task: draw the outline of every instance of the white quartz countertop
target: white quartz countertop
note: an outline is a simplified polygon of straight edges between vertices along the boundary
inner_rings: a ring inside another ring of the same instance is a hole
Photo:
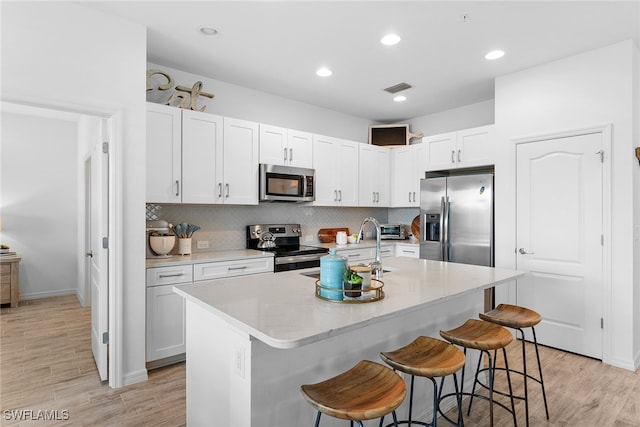
[[[239,250],[225,250],[193,253],[190,255],[173,255],[166,257],[159,257],[146,259],[146,268],[159,267],[163,267],[175,265],[192,264],[218,261],[222,261],[268,257],[272,257],[275,255],[271,252],[266,252],[250,249],[241,249]]]
[[[174,287],[175,292],[192,302],[219,316],[238,329],[275,348],[294,348],[387,319],[430,304],[444,302],[455,297],[523,277],[524,273],[512,270],[409,258],[384,258],[384,267],[394,270],[383,275],[385,298],[379,301],[359,304],[344,304],[321,300],[314,295],[316,278],[300,274],[318,269],[301,270],[198,282]]]

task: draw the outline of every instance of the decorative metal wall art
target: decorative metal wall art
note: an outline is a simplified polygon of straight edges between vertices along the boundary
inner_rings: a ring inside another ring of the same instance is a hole
[[[167,73],[160,70],[148,70],[146,76],[146,90],[150,91],[154,90],[152,79],[153,75],[159,75],[167,81],[158,85],[157,90],[164,91],[174,89],[176,90],[164,104],[197,111],[205,111],[206,105],[199,108],[195,105],[199,95],[210,99],[214,98],[214,94],[201,91],[204,84],[200,81],[195,82],[191,88],[179,85],[174,86],[174,79]]]

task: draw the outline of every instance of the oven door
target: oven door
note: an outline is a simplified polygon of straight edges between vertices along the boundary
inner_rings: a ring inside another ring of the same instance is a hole
[[[316,267],[320,267],[320,258],[325,255],[325,252],[320,254],[299,255],[291,256],[277,256],[275,259],[274,271],[278,272],[302,269]]]
[[[260,164],[260,191],[259,200],[263,202],[281,201],[300,202],[314,201],[314,177],[315,173],[314,169],[299,168],[275,165]]]

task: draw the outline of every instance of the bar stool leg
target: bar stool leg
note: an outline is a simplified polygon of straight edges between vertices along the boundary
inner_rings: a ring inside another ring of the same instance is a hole
[[[545,410],[547,421],[549,418],[549,414],[545,389],[542,371],[536,335],[535,328],[532,326],[531,328],[532,330],[537,361],[540,378],[540,383],[541,385]]]
[[[514,426],[517,426],[515,407],[514,398],[512,387],[512,384],[510,378],[510,371],[508,365],[508,361],[506,352],[506,348],[503,347],[502,352],[503,350],[503,355],[505,362],[505,368],[507,376],[508,385],[511,404],[513,418],[514,422]],[[526,376],[525,378],[525,388],[526,386]],[[494,372],[495,374],[495,370],[494,368]]]
[[[319,427],[320,420],[321,416],[321,412],[319,411],[318,410],[315,423],[315,427]]]

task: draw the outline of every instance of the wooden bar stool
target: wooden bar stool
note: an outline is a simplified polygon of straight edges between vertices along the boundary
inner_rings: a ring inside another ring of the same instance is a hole
[[[486,313],[480,313],[479,316],[483,320],[514,329],[520,333],[522,345],[523,371],[511,369],[512,373],[523,375],[524,381],[524,396],[516,396],[516,398],[523,399],[525,403],[525,410],[527,427],[529,423],[528,389],[527,385],[528,379],[532,379],[541,385],[546,415],[549,420],[549,415],[545,389],[536,335],[535,327],[542,319],[539,313],[527,308],[506,304],[501,304],[493,310]],[[531,328],[538,366],[539,379],[527,373],[526,355],[525,346],[525,337],[523,328]]]
[[[381,358],[389,365],[397,370],[411,375],[410,394],[408,420],[399,421],[398,424],[417,424],[434,427],[437,425],[437,419],[441,394],[446,376],[453,375],[458,414],[458,426],[462,421],[461,404],[456,373],[465,365],[465,355],[461,350],[449,343],[435,338],[420,336],[408,345],[394,351],[381,353]],[[425,377],[431,380],[433,387],[433,417],[431,423],[412,420],[413,397],[415,376]],[[441,378],[440,388],[439,392],[435,378]]]
[[[392,412],[395,426],[397,426],[397,419],[395,410],[403,401],[406,394],[406,386],[402,378],[390,368],[375,362],[363,360],[347,371],[319,383],[301,386],[301,391],[304,396],[318,412],[314,426],[318,427],[322,413],[338,418],[355,422],[362,427],[362,421],[382,417]]]
[[[481,352],[479,364],[482,359],[482,354],[487,354],[489,362],[489,383],[488,387],[489,393],[489,398],[475,393],[477,383],[483,385],[478,379],[478,375],[481,369],[476,370],[473,386],[471,393],[467,393],[461,391],[460,395],[467,395],[471,396],[469,404],[468,414],[470,414],[473,398],[477,397],[489,400],[490,406],[490,425],[493,426],[494,417],[493,410],[494,403],[511,412],[513,416],[514,426],[517,426],[515,407],[508,365],[506,350],[505,347],[513,341],[513,336],[507,329],[493,323],[475,319],[469,319],[462,325],[450,331],[440,331],[440,335],[448,341],[456,345],[463,347],[465,356],[468,349],[475,349]],[[502,349],[505,362],[511,405],[511,409],[499,402],[495,402],[493,397],[494,387],[493,389],[495,372],[490,350],[497,350]],[[463,366],[462,375],[462,389],[464,388],[464,379],[465,369]]]

